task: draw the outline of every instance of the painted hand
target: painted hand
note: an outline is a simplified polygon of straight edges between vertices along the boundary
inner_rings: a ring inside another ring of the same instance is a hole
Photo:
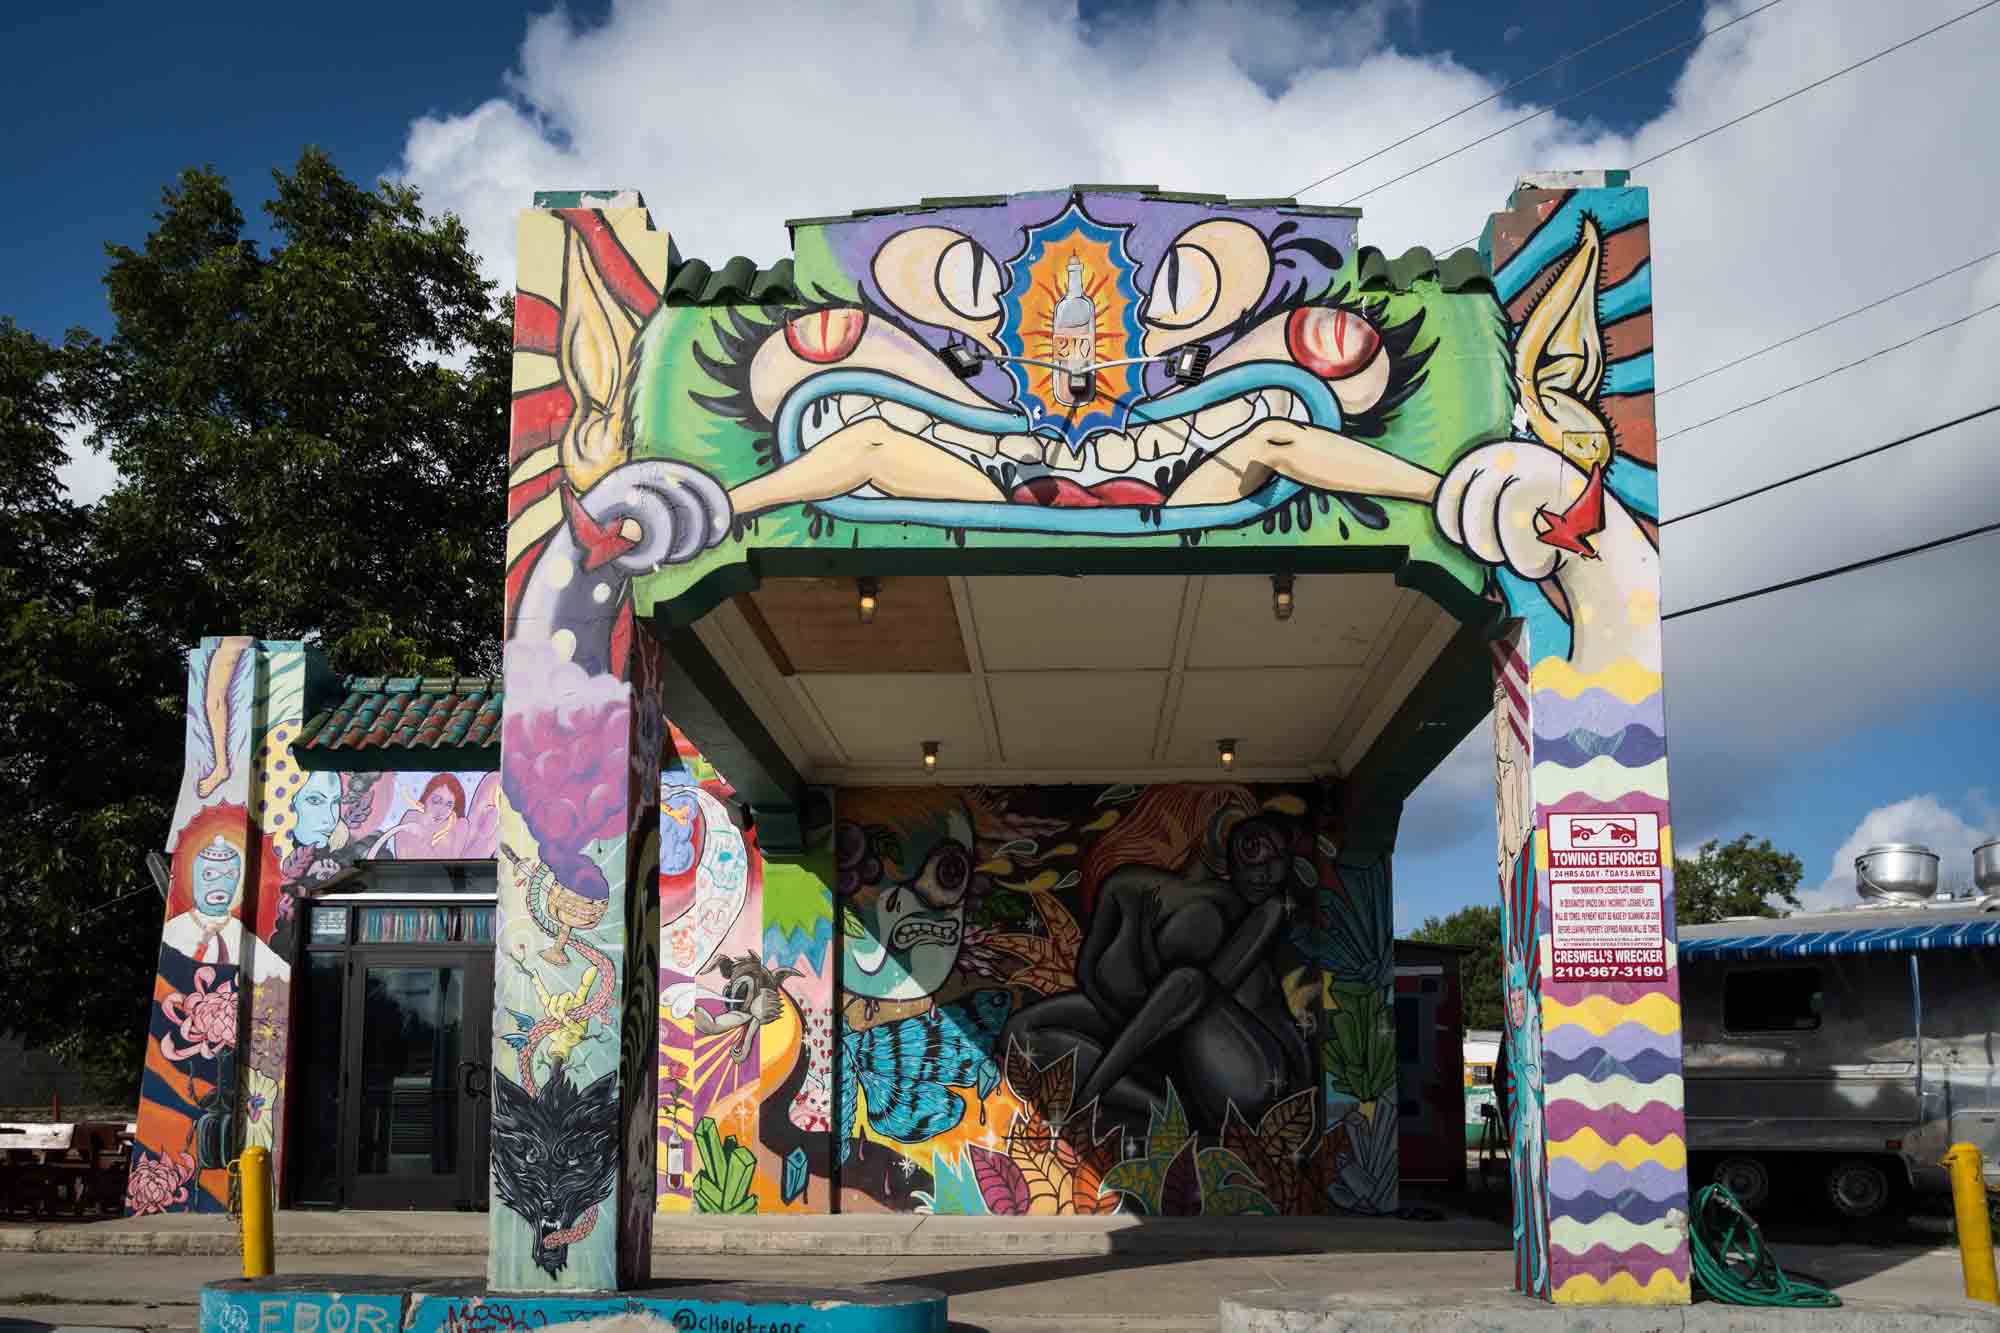
[[[1446,537],[1489,565],[1503,566],[1531,581],[1540,581],[1553,575],[1566,561],[1580,557],[1542,539],[1550,520],[1561,515],[1585,490],[1587,476],[1554,450],[1529,442],[1504,442],[1483,446],[1460,458],[1446,474],[1434,503],[1437,520]]]

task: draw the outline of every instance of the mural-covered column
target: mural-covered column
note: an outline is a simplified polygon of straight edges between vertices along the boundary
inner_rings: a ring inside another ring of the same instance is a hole
[[[287,1052],[292,903],[282,887],[285,844],[276,834],[302,782],[288,749],[301,724],[309,655],[302,644],[237,637],[209,637],[189,654],[184,775],[167,841],[171,870],[126,1212],[220,1211],[229,1203],[227,1165],[248,1142],[279,1151]]]
[[[495,1291],[603,1290],[640,1283],[649,1275],[654,1176],[660,760],[665,732],[659,647],[631,607],[630,578],[658,564],[677,539],[675,502],[619,466],[626,461],[623,378],[637,330],[658,305],[669,248],[634,195],[542,197],[520,223],[514,403],[510,444],[506,672],[496,945],[491,1217],[487,1281]]]
[[[1505,935],[1518,1281],[1522,1290],[1561,1303],[1679,1304],[1689,1301],[1686,1156],[1664,732],[1647,195],[1615,173],[1575,173],[1527,179],[1487,232],[1496,290],[1510,326],[1517,399],[1514,439],[1478,449],[1446,478],[1437,508],[1448,533],[1494,567],[1516,622],[1494,648],[1499,874]]]

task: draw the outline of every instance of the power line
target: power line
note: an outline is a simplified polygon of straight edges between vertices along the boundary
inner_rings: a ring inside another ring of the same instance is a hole
[[[1635,171],[1728,128],[1896,52],[1998,4],[2000,0],[1984,0],[1984,2],[1913,36],[1864,58],[1662,151],[1632,164],[1628,170]]]
[[[1968,322],[1984,314],[2000,308],[2000,302],[1994,302],[1960,317],[1932,327],[1911,337],[1809,378],[1787,386],[1723,412],[1658,437],[1658,443],[1662,443],[1824,380],[1872,360]],[[1989,0],[1989,3],[2000,3],[2000,0]]]
[[[1545,74],[1673,11],[1684,7],[1691,0],[1671,0],[1671,2],[1599,39],[1501,87],[1489,95],[1459,109],[1292,192],[1294,199],[1381,156],[1496,100],[1513,90],[1533,81]]]
[[[1865,450],[1826,463],[1725,499],[1697,508],[1661,521],[1661,527],[1716,511],[1742,501],[1909,443],[1914,442],[1999,411],[2000,404],[1995,404],[1945,422],[1899,437]]]
[[[1666,621],[1818,582],[1912,556],[2000,530],[2000,520],[1951,535],[1800,577],[1707,602],[1665,614],[1660,619]]]
[[[1757,8],[1698,33],[1692,38],[1671,45],[1585,88],[1474,140],[1341,201],[1340,206],[1349,205],[1431,168],[1535,120],[1551,114],[1556,110],[1675,53],[1697,45],[1708,37],[1776,6],[1785,0],[1769,0]]]
[[[1900,42],[1881,50],[1810,83],[1763,104],[1719,125],[1691,137],[1630,165],[1626,170],[1634,171],[1657,162],[1666,157],[1790,100],[1815,89],[1897,51],[1911,45],[2000,3],[2000,0],[1987,0],[1974,7]],[[1451,246],[1438,253],[1448,253],[1476,243],[1479,238],[1475,237]],[[1750,11],[1735,21],[1739,22],[1763,11],[1759,10]],[[1436,163],[1427,163],[1426,167]],[[1392,181],[1383,184],[1396,183]]]
[[[1656,392],[1656,397],[1663,396],[1828,328],[1968,269],[2000,255],[2000,249],[1995,249],[1916,283],[1775,342],[1771,343]]]

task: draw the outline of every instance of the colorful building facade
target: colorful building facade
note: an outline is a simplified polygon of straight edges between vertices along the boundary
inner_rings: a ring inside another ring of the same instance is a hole
[[[173,852],[198,916],[168,927],[140,1160],[168,1207],[221,1198],[211,1161],[245,1136],[202,1119],[233,1082],[216,996],[264,995],[301,956],[275,923],[338,904],[354,970],[367,894],[403,895],[409,922],[490,947],[491,1024],[469,1017],[455,1047],[465,1098],[489,1099],[493,1290],[608,1290],[646,1275],[655,1211],[1244,1214],[1387,1213],[1399,1200],[1391,865],[1403,798],[1491,708],[1496,738],[1497,883],[1505,918],[1519,1286],[1556,1302],[1686,1302],[1685,1185],[1661,681],[1646,193],[1600,173],[1525,182],[1473,254],[1387,256],[1359,244],[1354,212],[1109,187],[922,204],[792,223],[792,257],[771,268],[684,260],[633,194],[543,195],[520,222],[504,688],[432,690],[430,753],[484,754],[463,773],[394,737],[332,760],[321,733],[366,737],[367,690],[321,682],[296,647],[260,644],[249,683],[210,687],[229,639],[202,650],[190,696],[190,783]],[[489,916],[381,871],[448,845],[436,860],[494,867]],[[260,769],[212,780],[216,706],[242,690]],[[283,753],[312,710],[274,683],[294,656],[300,681],[355,715]],[[374,763],[397,794],[378,798],[313,765]],[[253,928],[224,962],[207,958],[215,907]],[[383,1132],[419,1157],[414,1084]],[[308,789],[340,812],[321,838]]]

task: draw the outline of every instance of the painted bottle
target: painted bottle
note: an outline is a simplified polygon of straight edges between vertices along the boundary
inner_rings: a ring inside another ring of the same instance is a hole
[[[668,1141],[666,1157],[667,1167],[666,1173],[669,1189],[680,1190],[686,1188],[685,1173],[685,1155],[684,1146],[676,1130]]]
[[[1064,368],[1053,372],[1055,400],[1066,407],[1082,407],[1095,396],[1090,367],[1094,358],[1095,311],[1093,302],[1083,289],[1084,268],[1080,259],[1073,256],[1067,266],[1067,293],[1055,308],[1052,327],[1053,360]]]

